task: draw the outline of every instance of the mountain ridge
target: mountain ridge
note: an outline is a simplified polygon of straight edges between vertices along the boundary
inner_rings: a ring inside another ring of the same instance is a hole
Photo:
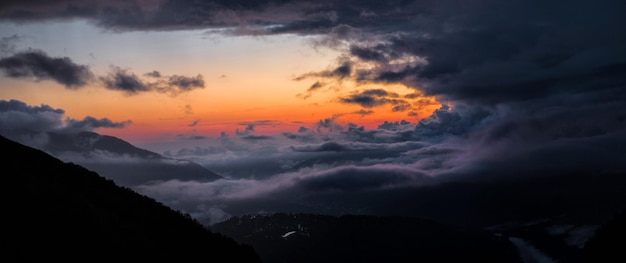
[[[278,213],[274,214],[234,217],[226,221],[210,226],[212,230],[231,237],[239,242],[252,245],[263,260],[267,262],[435,262],[447,262],[516,263],[521,262],[514,247],[507,239],[479,229],[448,226],[429,220],[407,217],[352,215],[336,216],[296,213],[292,214]]]
[[[154,200],[124,187],[117,186],[114,182],[78,165],[64,162],[40,150],[25,146],[0,136],[0,147],[6,154],[3,159],[5,172],[3,176],[7,187],[2,192],[6,201],[4,208],[7,231],[3,235],[2,254],[11,261],[34,261],[58,259],[73,262],[81,261],[138,260],[195,260],[205,257],[208,261],[225,259],[244,262],[261,262],[250,246],[241,245],[229,238],[212,232],[193,219]]]
[[[76,163],[91,170],[95,171],[102,176],[113,180],[119,185],[131,187],[154,181],[163,181],[175,179],[180,180],[212,181],[222,179],[223,177],[192,161],[165,157],[157,153],[137,147],[122,139],[112,136],[89,131],[83,131],[70,133],[66,132],[42,132],[21,129],[23,130],[1,130],[1,134],[9,139],[22,143],[29,140],[36,141],[31,138],[41,137],[38,145],[30,145],[65,161]]]

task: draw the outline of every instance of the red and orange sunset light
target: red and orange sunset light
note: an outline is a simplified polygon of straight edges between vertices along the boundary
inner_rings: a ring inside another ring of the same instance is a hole
[[[48,1],[4,1],[0,6],[0,135],[45,152],[65,162],[76,163],[126,187],[186,213],[208,226],[241,215],[272,213],[313,213],[337,216],[347,214],[418,217],[437,221],[492,230],[491,237],[509,230],[501,227],[516,225],[509,233],[536,233],[520,226],[536,226],[538,235],[556,240],[579,234],[601,224],[626,197],[626,59],[626,1],[420,0],[140,0],[52,0]],[[560,244],[580,253],[581,244]]]
[[[7,76],[2,78],[3,85],[16,88],[0,90],[0,97],[19,100],[32,105],[47,104],[53,107],[64,109],[67,117],[79,119],[90,116],[118,121],[131,120],[131,124],[122,129],[102,127],[101,132],[121,137],[135,143],[148,145],[159,140],[174,140],[176,135],[190,134],[209,136],[232,133],[239,129],[245,129],[248,123],[263,121],[267,124],[256,127],[255,133],[270,134],[296,130],[300,127],[312,128],[318,121],[330,118],[344,125],[349,122],[372,130],[385,121],[395,122],[403,120],[414,123],[428,116],[441,106],[435,97],[423,95],[419,87],[382,81],[358,80],[356,74],[358,67],[368,67],[369,62],[356,59],[338,59],[343,47],[330,47],[319,44],[329,37],[324,35],[303,36],[292,34],[257,36],[234,36],[218,31],[212,32],[205,29],[175,32],[149,31],[110,32],[83,21],[61,21],[41,24],[3,24],[2,29],[6,36],[7,46],[19,50],[18,45],[52,59],[61,59],[85,69],[89,76],[78,86],[35,75],[28,81]],[[186,86],[177,90],[167,87],[177,76]],[[396,62],[395,67],[410,66],[414,61]],[[343,66],[344,72],[332,72]],[[367,96],[367,91],[381,91],[386,93],[374,92]],[[56,35],[49,32],[65,32]]]

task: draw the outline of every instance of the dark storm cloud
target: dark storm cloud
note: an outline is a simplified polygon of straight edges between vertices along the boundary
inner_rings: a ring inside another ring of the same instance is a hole
[[[490,113],[485,110],[475,108],[471,108],[464,110],[452,110],[449,106],[444,104],[439,109],[435,110],[431,116],[419,121],[415,128],[415,137],[425,140],[438,140],[445,139],[451,136],[456,136],[465,135],[473,129],[476,128],[479,123],[487,118]]]
[[[230,25],[244,21],[251,24],[266,25],[281,22],[279,26],[273,27],[266,31],[275,32],[308,32],[314,30],[323,30],[331,27],[337,21],[336,12],[332,8],[333,2],[299,1],[225,1],[221,0],[209,1],[194,1],[190,0],[176,1],[97,1],[59,0],[57,1],[6,1],[0,6],[1,18],[16,21],[28,21],[50,19],[86,18],[94,20],[97,24],[110,28],[138,30],[136,29],[177,29],[196,28],[219,25]]]
[[[462,149],[463,153],[453,158],[456,168],[448,175],[454,178],[497,178],[504,179],[518,176],[543,175],[584,172],[594,174],[605,172],[623,172],[625,168],[626,154],[619,146],[624,142],[626,111],[615,103],[609,103],[605,105],[587,105],[575,110],[566,108],[545,110],[541,112],[531,113],[535,110],[520,110],[500,117],[493,121],[483,121],[480,128],[474,128],[469,134],[468,140],[443,143],[445,145]],[[605,114],[610,111],[614,114]]]
[[[624,9],[624,2],[609,1],[596,5],[590,5],[583,1],[553,2],[541,5],[520,1],[501,3],[497,1],[482,1],[478,4],[468,4],[462,1],[394,1],[379,3],[346,0],[342,1],[260,1],[253,3],[238,1],[172,1],[112,2],[96,1],[88,5],[77,1],[58,1],[27,3],[12,2],[5,4],[2,15],[6,19],[40,19],[70,17],[88,17],[105,26],[124,29],[173,29],[241,25],[261,27],[271,25],[265,33],[295,32],[302,34],[328,33],[330,37],[352,43],[346,51],[346,55],[374,63],[375,67],[367,70],[355,70],[352,64],[346,63],[332,70],[302,75],[322,77],[347,78],[354,74],[357,78],[366,81],[401,82],[420,87],[428,94],[456,100],[472,100],[488,103],[533,98],[574,89],[607,88],[623,85],[625,50],[624,33],[613,26],[625,22],[618,10]],[[422,58],[428,63],[415,63],[410,61]],[[232,19],[221,14],[232,12]]]
[[[367,61],[374,61],[376,62],[381,61],[385,61],[386,59],[385,55],[381,53],[374,49],[366,48],[355,46],[351,46],[350,49],[350,54],[362,60]]]
[[[6,76],[14,78],[33,78],[37,80],[53,80],[65,86],[70,89],[76,89],[87,85],[93,78],[93,74],[87,66],[74,63],[69,57],[51,57],[42,51],[32,50],[30,51],[25,51],[0,59],[0,69],[4,72]]]
[[[539,98],[559,93],[582,92],[620,87],[625,84],[624,73],[626,57],[626,33],[612,26],[626,22],[615,10],[623,9],[625,4],[613,0],[599,5],[591,5],[582,1],[555,2],[538,6],[523,2],[500,4],[490,1],[484,1],[479,5],[466,5],[453,1],[441,1],[437,3],[429,3],[430,7],[447,7],[432,10],[432,14],[415,17],[415,22],[421,22],[413,30],[409,30],[410,21],[399,25],[398,34],[382,35],[385,41],[371,45],[354,44],[348,53],[361,59],[375,62],[376,68],[357,72],[356,75],[367,81],[399,82],[419,87],[429,95],[435,95],[445,99],[486,104],[501,103]],[[424,58],[427,63],[423,64],[406,63],[404,67],[394,66],[394,61],[405,58]],[[460,14],[454,12],[464,8]],[[582,29],[577,24],[585,24]]]
[[[300,33],[305,32],[306,34],[315,33],[323,33],[328,32],[329,29],[336,25],[333,21],[329,19],[321,18],[322,19],[310,20],[303,20],[291,21],[288,23],[280,26],[274,27],[269,30],[269,33],[275,34],[288,33]]]

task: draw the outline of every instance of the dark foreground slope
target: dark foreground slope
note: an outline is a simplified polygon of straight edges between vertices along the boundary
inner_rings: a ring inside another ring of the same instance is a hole
[[[103,177],[111,179],[117,184],[122,186],[131,187],[152,181],[177,179],[178,180],[211,181],[223,178],[219,175],[194,162],[163,157],[160,154],[136,147],[128,142],[116,137],[83,131],[78,133],[59,133],[47,132],[48,143],[42,149],[56,156],[63,156],[64,158],[96,172]]]
[[[231,219],[211,226],[212,230],[234,238],[240,242],[250,244],[255,248],[264,262],[420,262],[462,262],[499,263],[520,262],[515,248],[506,239],[478,229],[461,228],[448,226],[427,220],[399,217],[345,216],[340,217],[306,214],[274,214],[261,216],[245,216]]]
[[[585,262],[590,262],[619,263],[626,262],[626,210],[619,213],[605,224],[604,224],[597,230],[595,235],[585,244],[584,253]]]
[[[0,148],[3,153],[2,164],[2,216],[3,220],[0,252],[3,262],[52,262],[58,260],[74,262],[100,262],[104,261],[129,262],[133,260],[161,262],[165,261],[180,262],[192,261],[209,262],[259,262],[258,258],[251,247],[238,244],[233,240],[211,232],[192,219],[149,198],[138,194],[126,188],[119,187],[112,182],[78,165],[64,163],[42,152],[0,137]]]

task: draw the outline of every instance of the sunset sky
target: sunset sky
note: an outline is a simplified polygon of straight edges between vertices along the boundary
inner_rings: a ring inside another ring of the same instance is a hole
[[[370,199],[410,204],[393,199],[420,186],[451,180],[466,180],[573,172],[605,173],[626,171],[626,29],[625,0],[584,1],[414,0],[369,1],[249,0],[180,1],[168,0],[99,1],[60,0],[46,1],[12,1],[0,3],[0,132],[9,133],[28,145],[41,146],[47,142],[46,132],[92,131],[113,136],[168,157],[192,160],[230,180],[207,182],[173,180],[139,186],[135,189],[200,217],[288,207],[327,209],[339,199],[346,202],[340,211],[377,211]]]
[[[93,75],[85,83],[78,86],[69,86],[51,76],[24,76],[16,78],[6,74],[1,79],[0,98],[19,100],[32,105],[44,104],[64,109],[67,117],[82,119],[87,116],[111,119],[114,123],[129,120],[133,123],[121,129],[100,128],[99,132],[117,136],[138,144],[176,140],[176,135],[218,136],[223,132],[232,134],[238,129],[245,129],[248,124],[256,124],[255,132],[265,134],[283,131],[297,131],[299,127],[311,128],[320,120],[332,118],[341,123],[351,122],[369,128],[375,128],[385,121],[405,121],[415,122],[430,115],[440,104],[435,98],[422,95],[417,87],[400,83],[357,83],[349,71],[342,77],[325,77],[319,72],[330,72],[342,66],[341,53],[348,40],[333,47],[323,44],[329,38],[324,34],[301,35],[292,33],[265,35],[235,35],[227,32],[231,27],[217,27],[177,30],[147,30],[103,28],[86,19],[56,19],[49,21],[36,21],[21,23],[6,21],[0,24],[5,55],[23,52],[38,52],[50,59],[67,59],[68,63],[83,67]],[[147,83],[156,81],[148,73],[157,72],[165,78],[176,75],[188,78],[199,78],[200,84],[182,92],[130,91],[122,87],[107,87],[102,79],[113,72]],[[346,102],[341,100],[367,90],[384,90],[395,94],[400,103],[363,104]],[[320,86],[316,92],[307,91],[314,85]],[[412,65],[408,59],[405,65]]]

